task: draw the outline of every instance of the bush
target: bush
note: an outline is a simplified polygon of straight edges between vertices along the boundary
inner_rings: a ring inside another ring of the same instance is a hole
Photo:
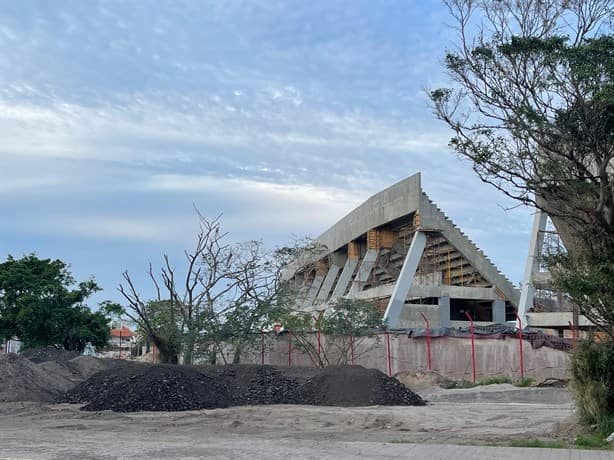
[[[535,381],[535,379],[531,377],[526,376],[521,378],[514,382],[514,385],[518,387],[528,387],[532,386]]]
[[[570,387],[575,399],[581,420],[586,424],[592,427],[600,433],[607,435],[614,430],[614,341],[596,343],[589,340],[579,342],[572,356],[571,363],[571,370],[572,378]]]
[[[499,384],[512,383],[512,381],[509,377],[505,376],[490,376],[492,377],[487,377],[482,379],[478,381],[477,385],[488,385]]]

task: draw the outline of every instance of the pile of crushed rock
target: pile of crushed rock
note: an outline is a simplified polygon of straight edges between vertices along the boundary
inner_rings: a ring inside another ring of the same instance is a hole
[[[292,404],[340,406],[397,405],[424,405],[424,401],[394,378],[390,378],[379,371],[358,366],[338,366],[321,369],[306,368],[302,373],[293,370],[294,377],[284,375],[283,369],[269,366],[227,366],[223,367],[132,364],[101,371],[66,393],[60,401],[84,404],[83,410],[111,410],[121,412],[146,411],[173,411],[218,408],[241,405]]]
[[[27,350],[22,354],[0,354],[0,402],[25,401],[81,403],[83,409],[89,411],[110,410],[120,412],[151,411],[176,411],[221,408],[244,405],[289,404],[343,406],[395,405],[423,405],[424,401],[396,379],[387,376],[379,371],[358,366],[335,366],[322,369],[303,367],[281,367],[250,365],[208,366],[184,366],[141,363],[97,358],[50,347]]]

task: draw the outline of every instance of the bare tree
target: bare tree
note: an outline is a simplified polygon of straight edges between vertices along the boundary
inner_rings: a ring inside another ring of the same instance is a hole
[[[279,269],[270,253],[265,251],[261,242],[253,241],[234,245],[228,241],[228,233],[222,231],[220,217],[209,220],[197,211],[200,227],[193,250],[185,251],[186,268],[182,271],[175,268],[166,254],[164,264],[157,277],[150,266],[148,272],[156,293],[157,307],[163,301],[166,337],[176,337],[169,333],[176,324],[179,332],[178,346],[163,342],[159,322],[152,318],[152,311],[139,295],[128,273],[124,272],[125,283],[119,286],[119,290],[128,302],[128,316],[140,326],[161,350],[170,347],[169,353],[176,353],[181,349],[184,364],[192,364],[196,354],[208,354],[211,362],[220,354],[226,360],[221,344],[225,341],[234,343],[236,348],[235,359],[239,359],[241,347],[251,340],[251,333],[258,330],[257,323],[263,321],[279,296]],[[160,318],[160,307],[156,311]]]

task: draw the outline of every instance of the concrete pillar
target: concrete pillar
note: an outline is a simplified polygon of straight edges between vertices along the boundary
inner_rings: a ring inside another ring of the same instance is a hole
[[[315,299],[321,287],[322,283],[324,279],[324,274],[316,274],[316,275],[308,291],[307,292],[305,300],[303,304],[303,308],[307,308],[313,305]]]
[[[416,231],[414,235],[395,286],[384,315],[384,320],[390,329],[398,327],[401,314],[405,304],[405,301],[413,283],[414,276],[426,245],[427,237],[422,231]]]
[[[364,257],[361,262],[358,272],[355,278],[349,293],[348,295],[351,299],[361,290],[362,286],[369,278],[371,271],[377,260],[379,253],[379,249],[368,249]]]
[[[504,323],[506,318],[506,312],[505,301],[499,299],[493,301],[492,308],[492,322],[499,324]]]
[[[344,295],[350,282],[354,272],[358,264],[358,260],[354,259],[348,258],[340,275],[331,297],[331,301]]]
[[[450,296],[443,296],[438,298],[438,303],[440,311],[440,327],[450,327],[451,322],[450,317]]]
[[[535,290],[533,280],[535,274],[538,270],[538,265],[543,243],[543,233],[546,227],[547,221],[547,214],[540,210],[536,210],[534,218],[528,254],[526,262],[525,271],[518,308],[518,315],[525,326],[527,324],[526,315],[529,309],[533,304],[534,294]]]
[[[339,272],[342,268],[334,264],[331,265],[321,286],[318,294],[316,299],[318,303],[322,303],[327,301],[328,297]]]

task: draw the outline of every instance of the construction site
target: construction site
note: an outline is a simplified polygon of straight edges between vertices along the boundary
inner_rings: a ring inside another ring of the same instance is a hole
[[[283,271],[286,281],[294,286],[296,310],[322,313],[338,298],[370,300],[377,305],[388,327],[350,338],[349,347],[341,348],[338,342],[349,338],[322,334],[315,326],[309,337],[318,359],[292,347],[292,333],[281,326],[260,336],[238,365],[172,365],[126,359],[103,359],[49,347],[0,355],[0,458],[253,458],[253,451],[266,451],[269,458],[286,458],[290,452],[298,458],[353,458],[367,454],[402,455],[410,446],[421,459],[468,446],[509,446],[528,440],[569,444],[580,430],[566,386],[570,351],[581,328],[587,331],[591,324],[570,322],[568,328],[561,328],[561,318],[541,315],[572,315],[555,295],[544,301],[537,246],[543,247],[546,228],[538,221],[527,261],[528,290],[521,293],[422,191],[419,173],[371,197],[319,237],[319,250],[306,253]],[[496,447],[481,447],[487,451],[467,451],[467,457],[510,458],[534,455],[530,448],[498,451]],[[612,458],[608,452],[595,452],[593,458]],[[343,350],[345,360],[333,356]]]

